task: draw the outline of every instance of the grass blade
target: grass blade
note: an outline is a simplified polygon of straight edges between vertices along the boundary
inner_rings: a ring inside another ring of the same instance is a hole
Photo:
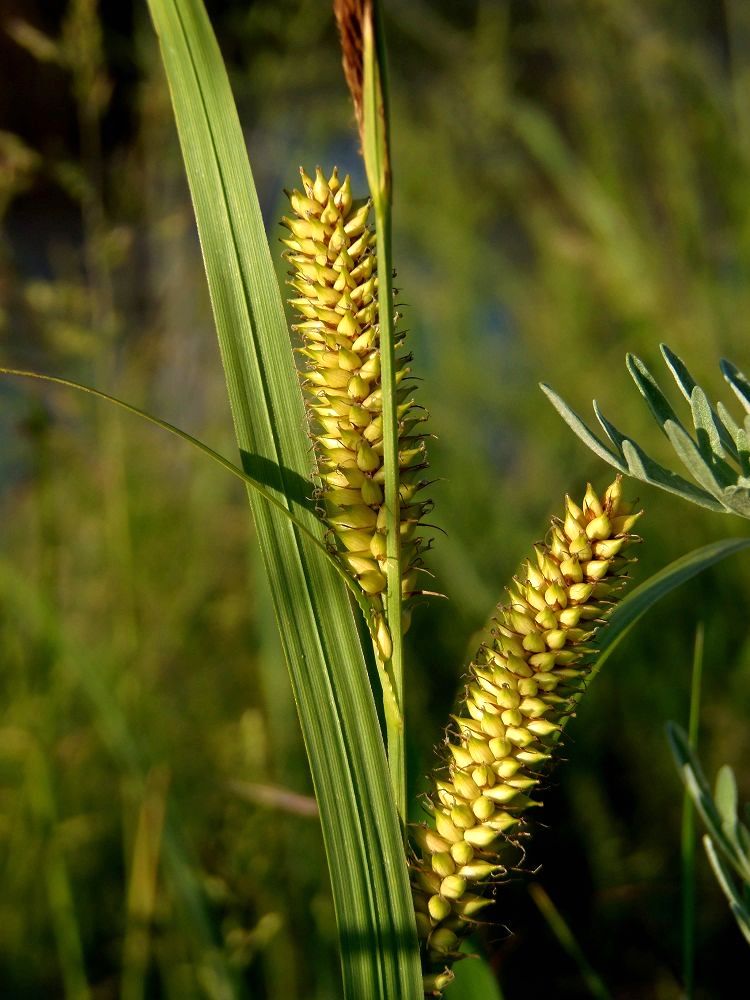
[[[699,762],[689,745],[687,737],[682,728],[672,723],[667,724],[667,733],[674,758],[682,778],[705,825],[715,845],[744,881],[750,883],[750,859],[746,858],[741,845],[737,840],[735,830],[727,827],[717,807]]]
[[[151,939],[151,927],[156,912],[158,875],[161,862],[162,842],[165,822],[167,790],[169,782],[169,773],[165,768],[153,767],[146,776],[133,846],[127,898],[127,921],[123,947],[122,976],[120,992],[122,1000],[143,1000],[145,995]]]
[[[241,481],[249,488],[255,491],[287,518],[327,557],[359,605],[370,627],[372,623],[373,609],[366,596],[323,542],[318,531],[313,532],[308,523],[303,521],[282,501],[259,480],[250,475],[200,440],[172,424],[118,398],[96,389],[68,379],[27,371],[0,367],[0,374],[30,378],[75,389],[110,403],[170,433],[191,445]],[[311,510],[311,502],[305,499],[305,506]],[[304,500],[304,486],[299,496]]]
[[[144,787],[152,757],[142,733],[135,734],[110,676],[103,674],[100,650],[74,643],[60,626],[55,605],[37,590],[26,576],[12,570],[9,566],[0,564],[0,597],[4,606],[11,609],[15,618],[43,636],[54,650],[62,673],[80,688],[91,708],[91,717],[100,738],[121,771],[136,787]],[[196,866],[190,857],[182,837],[180,824],[168,812],[165,817],[162,839],[162,855],[166,879],[173,890],[178,902],[181,921],[186,925],[191,943],[191,960],[205,968],[210,975],[217,1000],[237,996],[237,982],[216,945],[206,901],[195,871]]]
[[[739,928],[746,940],[750,945],[750,909],[736,887],[733,874],[722,858],[711,839],[708,835],[704,835],[703,844],[710,863],[718,882],[728,901]]]
[[[686,788],[683,797],[681,832],[682,902],[683,981],[686,1000],[693,998],[695,981],[695,908],[696,832],[695,811],[689,794]],[[701,622],[696,629],[692,673],[688,733],[689,744],[694,753],[697,747],[700,708],[704,642],[704,628]]]
[[[29,733],[25,756],[25,765],[28,778],[28,795],[31,807],[41,827],[46,830],[46,839],[40,876],[46,891],[66,1000],[91,1000],[91,991],[88,986],[80,929],[76,913],[71,876],[58,831],[58,818],[52,779],[44,750]]]
[[[636,622],[662,598],[680,585],[721,560],[750,547],[750,539],[734,538],[711,543],[676,560],[654,575],[634,590],[616,606],[602,634],[597,662],[591,676],[595,676],[616,647]]]
[[[598,1000],[611,1000],[611,995],[599,975],[589,962],[573,932],[543,886],[538,882],[529,884],[529,893],[549,927],[563,949],[577,965],[590,995]]]
[[[384,996],[419,998],[421,985],[414,918],[400,831],[372,695],[347,593],[327,560],[273,507],[253,494],[250,498],[304,735],[320,810],[340,934],[345,995],[354,999]],[[284,502],[299,500],[299,482],[308,478],[310,467],[304,412],[281,302],[240,127],[223,62],[202,3],[197,0],[150,0],[150,9],[159,37],[195,210],[238,441],[246,471],[252,475],[262,462],[271,487]],[[323,527],[301,506],[300,515],[323,538]]]

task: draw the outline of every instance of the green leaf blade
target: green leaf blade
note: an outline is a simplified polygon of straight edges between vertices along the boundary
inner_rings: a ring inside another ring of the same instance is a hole
[[[666,344],[661,344],[660,349],[665,362],[684,397],[687,402],[690,403],[693,392],[697,385],[685,364],[680,357],[673,352]]]
[[[731,871],[725,863],[715,845],[709,836],[705,835],[703,839],[704,847],[709,861],[719,884],[728,901],[739,928],[746,940],[750,945],[750,908],[738,891]]]
[[[726,512],[725,506],[707,491],[691,483],[679,475],[665,468],[654,460],[635,442],[624,438],[622,446],[629,474],[647,484],[654,485],[703,507],[719,512]]]
[[[737,459],[737,454],[733,439],[728,434],[710,405],[704,390],[700,386],[696,386],[691,397],[691,408],[694,425],[698,434],[698,443],[706,457],[721,460],[725,459],[727,450]],[[724,463],[725,469],[729,469],[730,482],[735,481],[736,475],[730,467]]]
[[[720,363],[720,368],[725,379],[730,386],[748,414],[750,414],[750,380],[732,363],[723,358]]]
[[[664,431],[665,422],[670,420],[677,424],[680,424],[679,418],[666,398],[653,377],[643,362],[633,354],[627,354],[626,359],[626,366],[637,387],[646,401],[654,417]]]
[[[628,474],[628,468],[624,462],[592,433],[582,418],[566,404],[562,398],[546,383],[540,383],[540,387],[557,411],[576,434],[591,450],[606,462],[624,474]]]
[[[724,827],[727,833],[732,837],[737,823],[738,801],[737,785],[732,769],[727,765],[723,765],[718,772],[714,795],[715,802]]]
[[[323,555],[304,539],[288,519],[261,498],[250,498],[311,766],[329,862],[341,944],[345,996],[353,998],[396,996],[417,1000],[422,994],[413,910],[404,855],[373,698],[346,590]],[[237,437],[246,472],[252,476],[261,461],[266,480],[284,502],[296,498],[311,472],[303,406],[281,302],[240,127],[220,53],[200,0],[149,0],[160,40],[198,224]],[[324,529],[312,512],[301,506],[299,515],[321,539]]]
[[[601,636],[597,661],[592,674],[597,673],[619,643],[639,619],[663,597],[680,585],[716,563],[750,547],[750,539],[732,538],[709,544],[676,560],[654,575],[630,593],[615,607]]]
[[[685,467],[700,485],[721,503],[720,499],[723,491],[723,485],[717,479],[714,471],[709,465],[701,451],[691,437],[682,426],[671,421],[667,421],[664,428],[672,446]]]

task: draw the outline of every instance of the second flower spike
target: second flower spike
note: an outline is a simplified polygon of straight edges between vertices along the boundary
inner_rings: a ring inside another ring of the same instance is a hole
[[[384,504],[383,427],[375,234],[368,224],[370,203],[353,201],[349,176],[340,181],[336,168],[327,179],[318,168],[314,179],[301,170],[303,190],[290,193],[292,216],[282,221],[291,233],[284,241],[293,270],[290,283],[297,294],[289,301],[301,318],[294,328],[301,334],[306,370],[301,374],[315,447],[326,518],[338,542],[341,557],[365,593],[381,608],[386,585],[386,515]],[[419,531],[429,503],[420,497],[427,460],[421,425],[426,416],[413,398],[409,364],[412,358],[404,349],[404,333],[399,331],[396,344],[401,556],[401,587],[405,600],[420,592],[421,552],[427,547]],[[381,654],[388,659],[388,634],[381,632]],[[408,628],[408,604],[403,625]]]
[[[509,602],[498,606],[490,633],[470,664],[465,694],[447,744],[448,755],[434,777],[433,790],[428,802],[435,826],[416,826],[413,835],[419,849],[412,862],[412,880],[418,929],[421,940],[426,993],[438,996],[453,977],[449,967],[460,955],[459,946],[491,899],[481,889],[502,880],[519,861],[518,839],[524,834],[529,811],[541,804],[539,792],[547,769],[559,749],[559,738],[586,687],[597,655],[597,634],[624,587],[629,559],[622,554],[636,540],[631,531],[640,514],[623,499],[619,475],[600,498],[589,485],[580,507],[568,497],[563,517],[553,519],[546,541],[539,543],[508,591]]]

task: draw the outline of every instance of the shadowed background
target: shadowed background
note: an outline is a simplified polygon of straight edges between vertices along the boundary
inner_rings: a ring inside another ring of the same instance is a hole
[[[610,473],[573,438],[536,388],[545,379],[582,412],[596,395],[616,424],[672,462],[623,366],[628,349],[659,370],[658,342],[668,341],[713,396],[724,395],[717,361],[723,354],[747,369],[750,313],[750,18],[742,2],[575,0],[543,2],[385,3],[391,62],[397,283],[432,432],[436,541],[428,563],[448,601],[434,599],[416,612],[408,642],[408,751],[415,806],[478,634],[506,582],[565,494],[607,485]],[[7,997],[336,997],[338,992],[333,916],[305,760],[242,488],[230,477],[151,427],[70,392],[6,379],[0,385],[0,986]],[[0,347],[2,363],[80,379],[153,411],[234,457],[231,427],[197,240],[161,65],[143,4],[6,0],[0,22]],[[671,998],[680,996],[679,785],[663,734],[666,719],[686,720],[695,623],[706,625],[701,751],[711,778],[720,762],[735,765],[743,799],[750,800],[750,647],[747,640],[748,563],[740,556],[692,582],[657,608],[613,655],[567,733],[566,764],[555,772],[527,859],[614,998]],[[364,185],[331,13],[315,0],[208,3],[233,80],[269,233],[284,279],[277,225],[299,165],[340,165]],[[579,966],[560,946],[520,879],[499,892],[496,926],[479,937],[507,998],[590,995]],[[641,485],[627,484],[647,508],[637,580],[697,545],[747,529],[739,519],[701,511]],[[702,859],[699,872],[697,997],[729,997],[748,952]]]

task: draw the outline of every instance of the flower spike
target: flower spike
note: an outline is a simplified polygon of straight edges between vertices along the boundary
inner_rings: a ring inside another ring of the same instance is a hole
[[[341,181],[335,168],[327,179],[318,167],[314,179],[301,169],[302,189],[289,194],[293,215],[282,222],[289,229],[285,257],[293,267],[290,283],[297,294],[290,301],[300,320],[293,328],[300,334],[306,369],[301,375],[318,464],[325,517],[335,536],[342,561],[377,608],[382,608],[386,583],[386,557],[381,379],[375,234],[368,224],[370,202],[354,202],[349,175]],[[396,345],[396,371],[399,444],[401,563],[401,586],[405,600],[419,593],[421,554],[429,545],[419,532],[429,504],[418,495],[425,486],[426,450],[421,426],[427,415],[414,401],[409,366],[412,357],[404,350],[404,332],[399,332]],[[384,659],[389,659],[390,637],[381,613],[377,623],[378,646]],[[408,624],[410,609],[406,605],[403,626]]]
[[[620,475],[600,498],[589,485],[580,505],[566,497],[564,517],[553,520],[545,542],[538,544],[509,589],[509,602],[498,607],[489,636],[471,663],[462,708],[447,743],[447,760],[435,778],[428,809],[434,814],[434,827],[420,826],[413,832],[417,848],[411,863],[413,892],[428,995],[438,995],[451,979],[450,966],[458,957],[461,939],[469,933],[480,912],[492,902],[480,890],[501,880],[519,861],[518,839],[524,831],[528,810],[541,804],[536,796],[545,770],[554,754],[564,725],[571,718],[595,660],[595,637],[626,581],[624,551],[636,538],[630,533],[640,514],[622,500]]]

